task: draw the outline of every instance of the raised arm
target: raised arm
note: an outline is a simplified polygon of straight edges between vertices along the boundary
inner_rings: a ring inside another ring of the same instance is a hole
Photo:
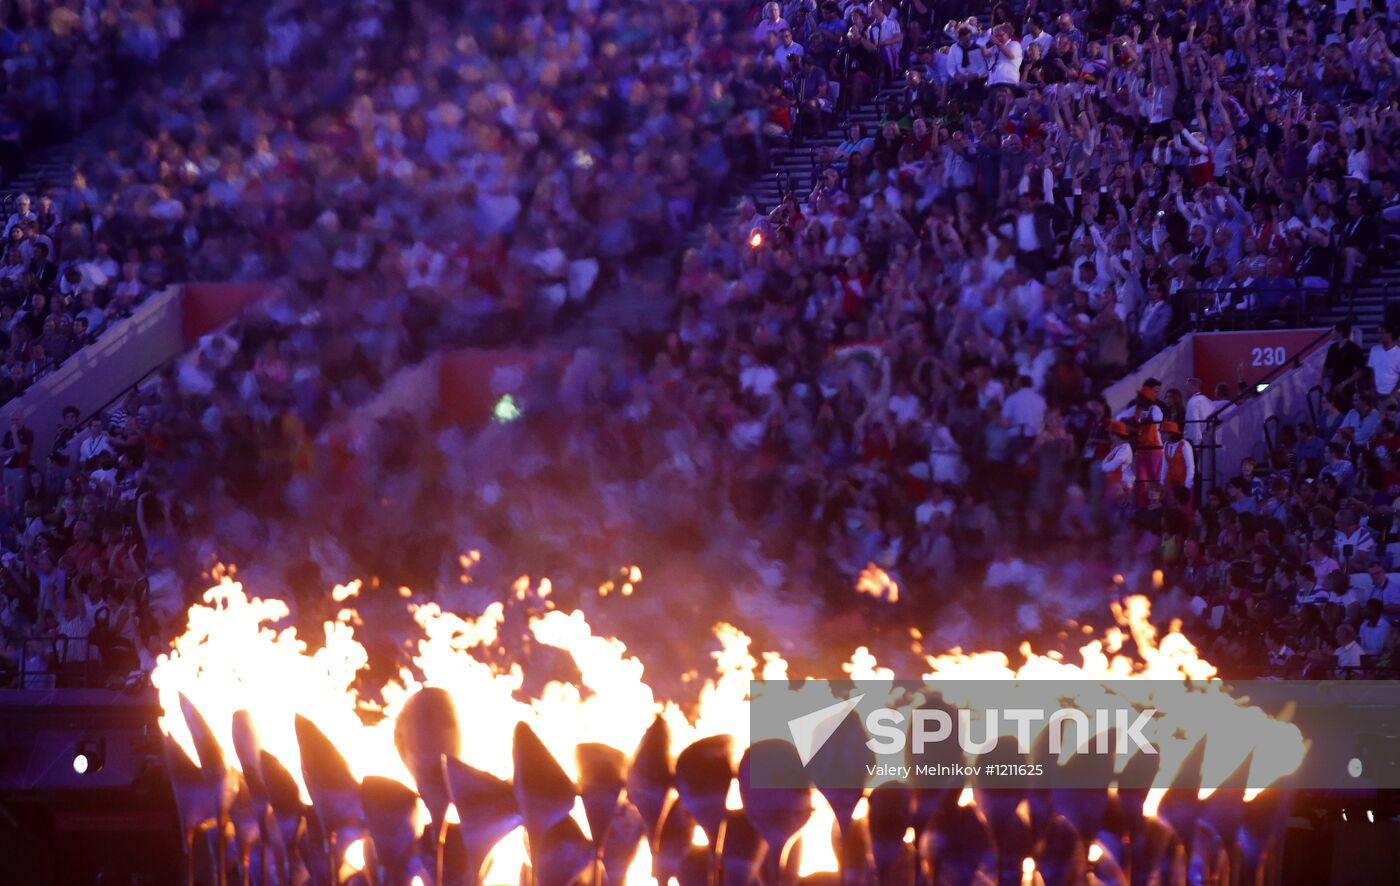
[[[1213,107],[1220,120],[1227,139],[1233,139],[1235,135],[1235,127],[1232,114],[1228,113],[1224,106],[1222,92],[1218,83],[1212,80],[1212,86],[1214,94],[1213,101]]]

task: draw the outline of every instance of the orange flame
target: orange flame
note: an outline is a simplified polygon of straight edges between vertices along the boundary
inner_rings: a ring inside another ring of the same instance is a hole
[[[856,588],[858,593],[867,595],[896,604],[899,600],[899,588],[897,583],[882,569],[873,563],[868,563],[858,577]]]
[[[197,757],[177,700],[183,693],[205,717],[230,766],[238,767],[231,726],[235,711],[249,710],[262,745],[295,776],[307,801],[294,725],[296,714],[312,720],[341,751],[356,779],[374,775],[414,784],[393,743],[394,722],[409,698],[424,686],[445,689],[461,713],[471,711],[472,729],[463,731],[463,759],[504,779],[512,775],[512,734],[517,723],[528,723],[570,775],[576,777],[575,746],[594,741],[631,753],[656,715],[665,718],[676,754],[699,738],[720,734],[734,735],[736,756],[749,744],[750,681],[787,679],[788,663],[775,653],[754,654],[749,635],[724,622],[712,627],[719,646],[691,711],[657,696],[645,678],[644,666],[618,639],[595,634],[582,611],[547,610],[527,621],[535,643],[565,652],[577,666],[577,682],[549,682],[533,700],[518,697],[525,679],[521,664],[488,664],[473,652],[498,649],[506,604],[495,602],[476,618],[466,618],[429,603],[410,607],[421,633],[410,668],[376,690],[382,704],[361,697],[355,683],[370,661],[355,633],[359,613],[347,608],[323,625],[324,637],[309,645],[291,628],[274,627],[290,614],[284,602],[251,597],[226,574],[189,612],[187,630],[160,659],[152,677],[162,705],[161,730],[195,761]],[[1081,648],[1081,666],[1022,646],[1025,663],[1015,670],[1000,651],[927,656],[928,678],[1028,681],[1083,680],[1079,701],[1086,707],[1107,690],[1101,681],[1151,677],[1144,700],[1166,713],[1180,707],[1187,680],[1212,680],[1216,672],[1175,629],[1160,638],[1150,622],[1148,600],[1135,596],[1114,610],[1120,626]],[[1222,724],[1210,734],[1205,763],[1207,781],[1225,776],[1253,751],[1252,784],[1263,784],[1294,770],[1301,761],[1303,744],[1295,726],[1275,721],[1220,692],[1198,692],[1190,702],[1215,705],[1204,719],[1196,707],[1194,721]],[[813,815],[803,830],[802,876],[838,869],[830,838],[835,818],[827,801],[813,791]],[[1196,740],[1177,717],[1151,738],[1161,743],[1163,788]],[[488,883],[515,883],[528,859],[521,830],[499,843]],[[841,669],[853,679],[893,681],[894,673],[862,646]],[[861,592],[896,601],[899,588],[873,563],[862,575]],[[644,845],[626,878],[629,886],[651,883],[650,857]],[[363,863],[364,844],[352,845],[344,858],[351,868]],[[513,599],[532,597],[529,580],[521,577],[508,596]],[[1140,657],[1133,660],[1120,652],[1125,632],[1133,637]],[[548,607],[549,583],[543,580],[532,596]],[[1152,792],[1145,811],[1154,814],[1159,792]],[[633,566],[622,576],[634,583],[642,577]],[[969,788],[959,798],[960,806],[975,803]],[[347,584],[341,603],[354,597]]]

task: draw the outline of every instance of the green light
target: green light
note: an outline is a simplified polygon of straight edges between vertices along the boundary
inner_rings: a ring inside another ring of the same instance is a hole
[[[521,417],[521,411],[510,394],[506,394],[497,401],[492,410],[494,420],[503,423],[511,422]]]

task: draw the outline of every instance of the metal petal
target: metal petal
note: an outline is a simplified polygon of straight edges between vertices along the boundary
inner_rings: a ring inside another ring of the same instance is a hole
[[[745,814],[752,825],[762,837],[769,849],[768,868],[774,872],[792,839],[810,819],[813,810],[811,792],[800,758],[792,744],[781,740],[764,740],[754,743],[745,753],[739,764],[738,781]],[[754,787],[751,769],[755,758],[761,761],[767,783],[804,785],[800,787],[784,788]]]
[[[458,811],[460,822],[456,830],[467,857],[467,865],[474,882],[483,869],[492,849],[503,838],[523,823],[516,801],[512,785],[486,772],[474,768],[453,757],[444,757],[441,762],[446,786],[451,801]]]
[[[367,776],[361,784],[361,799],[377,862],[386,870],[388,882],[399,882],[417,840],[414,816],[417,808],[418,796],[413,790],[395,780],[376,776]]]
[[[723,882],[732,886],[748,886],[756,877],[768,851],[768,845],[742,810],[730,810],[725,821],[721,858]]]
[[[603,864],[608,883],[622,883],[637,854],[642,841],[646,838],[647,827],[640,813],[632,803],[623,803],[609,825],[602,847]]]
[[[649,840],[654,844],[659,836],[662,818],[666,811],[673,784],[673,772],[670,754],[670,741],[669,728],[659,715],[648,728],[635,752],[628,772],[627,791],[629,801],[638,809],[646,826]]]
[[[522,722],[515,727],[513,749],[514,775],[513,785],[517,804],[523,817],[525,826],[532,839],[544,834],[569,816],[573,807],[576,790],[574,784],[529,725]]]
[[[579,774],[579,790],[594,844],[600,846],[605,842],[609,826],[619,810],[627,779],[627,761],[624,753],[612,747],[597,743],[584,743],[576,747],[576,758]]]
[[[877,787],[870,793],[868,824],[872,849],[879,883],[894,882],[895,873],[908,855],[904,838],[905,834],[913,824],[913,799],[912,792],[907,785],[888,783]]]
[[[733,776],[732,762],[732,737],[728,735],[716,735],[696,741],[683,750],[676,760],[675,780],[681,802],[705,832],[713,845],[718,845],[720,829],[726,815],[726,799]]]
[[[531,851],[538,886],[568,886],[580,877],[595,860],[593,848],[573,819],[566,817],[551,827],[540,837],[532,840]]]
[[[341,833],[351,829],[357,829],[363,825],[363,813],[360,801],[360,786],[353,776],[346,761],[333,744],[313,722],[298,714],[295,719],[295,729],[301,756],[302,771],[315,814],[318,818],[327,837],[334,844]]]
[[[443,775],[441,762],[442,756],[458,757],[461,752],[461,736],[454,704],[449,693],[440,688],[430,687],[420,690],[408,699],[395,723],[394,741],[396,749],[409,771],[433,821],[440,823],[449,801]]]

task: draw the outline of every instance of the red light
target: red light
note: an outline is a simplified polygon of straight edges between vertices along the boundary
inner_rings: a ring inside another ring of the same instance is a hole
[[[760,248],[763,245],[764,239],[762,231],[758,229],[754,229],[751,234],[748,241],[751,248],[756,249]]]

